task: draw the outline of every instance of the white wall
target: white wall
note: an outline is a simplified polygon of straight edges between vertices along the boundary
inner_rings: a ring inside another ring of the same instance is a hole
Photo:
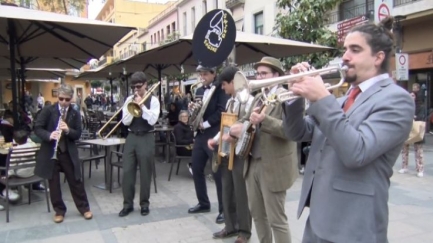
[[[204,14],[203,5],[203,1],[206,1],[207,8],[207,12],[217,8],[221,9],[225,9],[225,0],[183,0],[179,5],[178,9],[179,23],[179,27],[180,35],[183,36],[193,34],[195,27],[200,20]],[[192,11],[190,10],[194,7],[195,9],[195,19],[194,27],[193,29],[192,22],[193,19],[191,15]],[[184,18],[184,13],[186,13],[186,33],[184,30],[185,19]]]
[[[276,5],[276,0],[263,1],[253,0],[246,0],[244,10],[244,32],[254,33],[254,29],[255,25],[254,20],[254,14],[258,13],[263,11],[264,25],[263,35],[271,35],[275,24],[275,20],[276,16],[279,11]]]

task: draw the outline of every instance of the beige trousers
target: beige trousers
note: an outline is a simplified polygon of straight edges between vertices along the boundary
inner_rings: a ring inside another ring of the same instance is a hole
[[[275,237],[275,243],[291,243],[291,237],[286,215],[285,212],[285,205],[286,191],[276,192],[270,191],[264,181],[263,172],[261,160],[250,158],[250,163],[248,173],[245,179],[246,179],[248,201],[250,212],[255,224],[258,237],[261,243],[273,243],[272,238]]]

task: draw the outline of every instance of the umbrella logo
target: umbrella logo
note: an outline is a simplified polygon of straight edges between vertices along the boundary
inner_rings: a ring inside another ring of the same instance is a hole
[[[204,43],[207,49],[213,52],[217,52],[218,48],[220,47],[222,42],[225,38],[227,31],[227,13],[226,13],[222,10],[218,12],[217,12],[210,21],[209,28],[205,37]]]

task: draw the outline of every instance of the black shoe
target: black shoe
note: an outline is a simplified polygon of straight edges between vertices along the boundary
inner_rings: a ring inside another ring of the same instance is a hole
[[[217,216],[216,221],[216,223],[219,224],[221,224],[225,222],[224,214],[222,213],[221,213]]]
[[[197,213],[201,213],[210,212],[210,207],[206,207],[202,206],[199,204],[197,204],[197,205],[193,207],[188,210],[188,213],[192,214]]]
[[[141,207],[141,215],[144,216],[148,215],[149,213],[150,212],[148,207]]]
[[[119,217],[122,217],[126,216],[133,211],[133,208],[123,208],[119,213]]]

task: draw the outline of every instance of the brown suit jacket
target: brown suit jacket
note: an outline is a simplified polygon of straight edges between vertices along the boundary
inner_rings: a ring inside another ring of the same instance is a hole
[[[267,107],[265,111],[265,119],[262,121],[260,129],[260,146],[256,146],[261,150],[261,159],[260,163],[263,163],[265,183],[271,191],[275,192],[284,191],[291,187],[298,175],[297,162],[297,146],[296,142],[288,140],[284,132],[282,119],[283,109],[281,103],[277,102]],[[248,121],[252,111],[261,97],[261,93],[256,95],[252,104],[249,112],[240,120],[241,122]],[[248,174],[250,159],[244,164],[244,178]],[[288,91],[282,88],[278,88],[277,93]],[[254,143],[252,147],[254,148]]]

